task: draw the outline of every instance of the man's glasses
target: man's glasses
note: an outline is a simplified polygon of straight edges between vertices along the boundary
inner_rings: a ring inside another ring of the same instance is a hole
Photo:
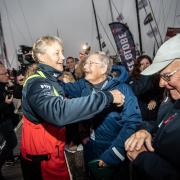
[[[85,61],[84,66],[86,65],[90,65],[90,66],[94,64],[103,64],[99,62],[88,61],[90,62],[86,62]]]
[[[178,68],[178,69],[170,73],[164,73],[160,74],[160,77],[164,80],[168,82],[170,81],[172,76],[176,74],[174,73],[178,73],[176,72],[180,71],[180,68]]]

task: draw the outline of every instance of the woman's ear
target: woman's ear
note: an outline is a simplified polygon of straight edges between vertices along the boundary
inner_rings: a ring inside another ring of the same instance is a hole
[[[37,56],[38,61],[40,62],[44,62],[46,58],[45,59],[45,54],[38,53]]]

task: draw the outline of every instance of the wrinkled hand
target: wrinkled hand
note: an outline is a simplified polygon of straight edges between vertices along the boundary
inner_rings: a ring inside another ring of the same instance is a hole
[[[99,162],[99,167],[106,167],[107,166],[105,162],[101,160]]]
[[[137,156],[141,153],[148,150],[146,148],[144,145],[137,151],[138,150],[129,151],[127,152],[127,156],[130,161],[131,161],[135,160]]]
[[[144,144],[145,146],[146,147],[148,151],[154,151],[154,148],[152,146],[152,137],[150,133],[148,131],[144,130],[139,130],[128,138],[125,143],[125,147],[126,151],[135,151],[133,150],[139,151],[142,147]]]
[[[6,105],[7,104],[11,104],[13,101],[13,96],[12,94],[9,98],[8,95],[6,95],[5,100]]]
[[[123,105],[125,100],[125,96],[118,90],[113,90],[109,92],[113,95],[113,103],[117,105],[119,107]]]
[[[155,108],[157,104],[155,100],[150,100],[150,102],[148,104],[148,109],[151,110],[155,109]]]

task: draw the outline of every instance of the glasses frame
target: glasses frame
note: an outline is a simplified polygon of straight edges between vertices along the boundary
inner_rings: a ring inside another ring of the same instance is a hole
[[[170,81],[172,76],[175,75],[179,70],[180,72],[180,68],[177,69],[170,73],[164,73],[160,74],[160,77],[167,82],[169,82]]]
[[[99,62],[100,63],[96,62],[90,61],[89,62],[85,62],[84,65],[85,66],[86,65],[90,65],[91,66],[93,64],[101,64],[99,65],[103,64]]]

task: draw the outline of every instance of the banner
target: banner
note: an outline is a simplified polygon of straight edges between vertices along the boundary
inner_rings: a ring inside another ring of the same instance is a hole
[[[117,48],[119,54],[121,59],[121,63],[126,66],[126,67],[128,71],[132,71],[134,66],[134,62],[136,58],[136,51],[134,41],[132,35],[127,26],[119,22],[112,22],[114,23],[110,23],[109,25],[115,41]]]
[[[180,33],[180,28],[173,28],[169,27],[167,30],[166,37],[165,36],[165,41],[179,33]]]

